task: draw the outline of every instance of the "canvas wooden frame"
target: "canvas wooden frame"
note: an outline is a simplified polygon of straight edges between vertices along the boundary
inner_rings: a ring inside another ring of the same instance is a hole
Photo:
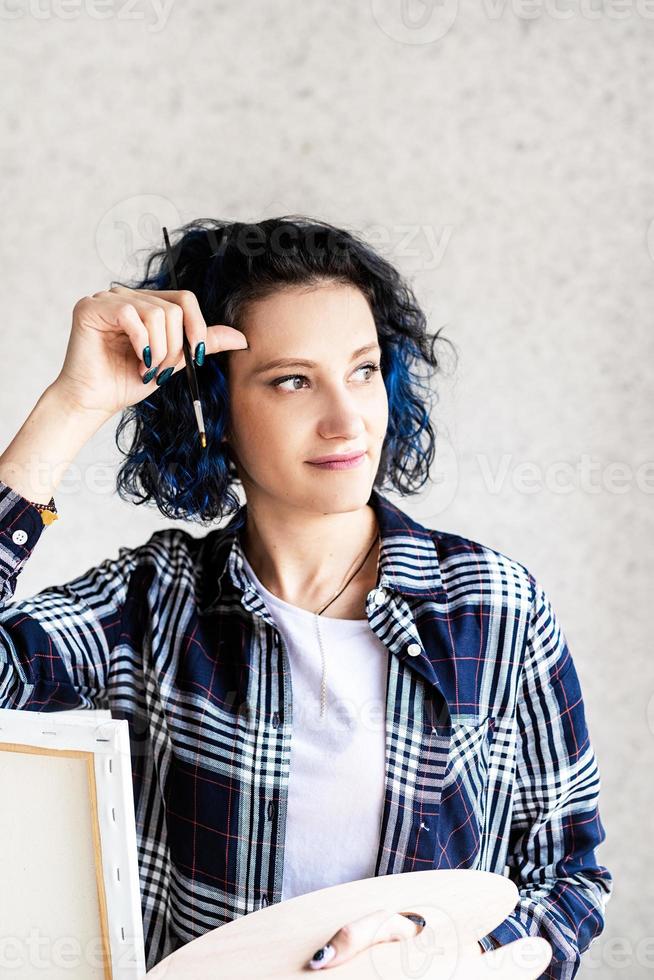
[[[109,711],[80,710],[56,712],[34,712],[0,708],[0,975],[20,976],[22,980],[117,980],[140,980],[146,974],[139,881],[128,721],[111,718]]]

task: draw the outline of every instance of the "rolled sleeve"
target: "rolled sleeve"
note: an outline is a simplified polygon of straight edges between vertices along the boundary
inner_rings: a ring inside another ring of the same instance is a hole
[[[14,596],[18,576],[29,558],[46,526],[36,506],[0,480],[0,607]]]
[[[45,527],[39,509],[0,480],[0,707],[38,711],[55,711],[73,708],[106,708],[108,683],[114,650],[119,653],[122,617],[132,575],[140,560],[141,548],[119,547],[117,558],[108,558],[64,584],[51,586],[22,601],[12,601],[18,576],[31,555]]]

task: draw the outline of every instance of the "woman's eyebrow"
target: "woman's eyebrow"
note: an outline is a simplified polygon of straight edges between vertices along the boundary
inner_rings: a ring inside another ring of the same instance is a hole
[[[296,366],[311,367],[317,366],[315,362],[306,359],[286,358],[280,358],[268,362],[255,369],[252,373],[255,375],[262,373],[273,368],[292,367]],[[352,353],[350,360],[354,360],[361,355],[370,351],[376,350],[381,353],[381,348],[377,342],[360,347]]]

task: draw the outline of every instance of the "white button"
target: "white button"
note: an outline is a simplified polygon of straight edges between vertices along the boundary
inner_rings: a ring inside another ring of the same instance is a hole
[[[420,644],[416,643],[410,643],[407,648],[407,653],[411,656],[418,656],[421,652],[421,648]]]
[[[372,601],[375,606],[379,606],[383,604],[385,600],[385,595],[383,589],[376,589],[372,594]]]
[[[28,537],[27,533],[23,530],[17,530],[13,533],[12,538],[13,542],[17,544],[22,545],[27,541]]]

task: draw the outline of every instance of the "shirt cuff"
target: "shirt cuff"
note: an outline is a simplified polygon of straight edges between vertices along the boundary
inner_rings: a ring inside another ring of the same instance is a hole
[[[4,592],[1,598],[5,601],[13,595],[16,582],[16,577],[31,554],[46,526],[40,512],[34,504],[0,480],[0,591]]]
[[[486,951],[504,946],[521,938],[527,938],[529,934],[516,922],[515,913],[508,917],[494,929],[479,941]]]

